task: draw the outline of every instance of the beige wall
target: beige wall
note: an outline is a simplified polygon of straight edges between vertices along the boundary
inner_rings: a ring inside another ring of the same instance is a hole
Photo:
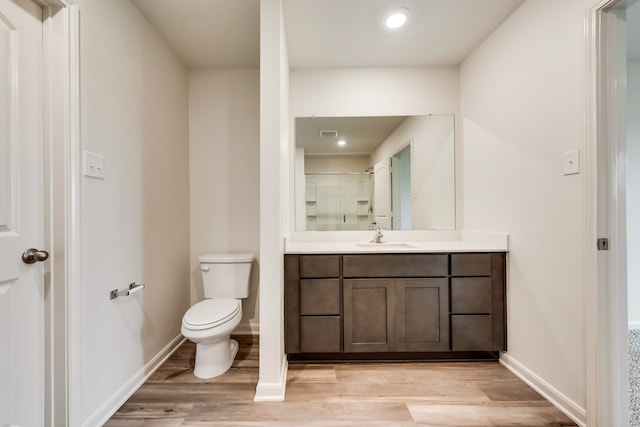
[[[258,333],[258,327],[259,227],[260,214],[259,197],[260,178],[259,101],[259,69],[228,69],[200,70],[196,69],[189,72],[190,229],[191,303],[203,300],[202,278],[197,257],[207,253],[253,253],[256,258],[252,271],[249,298],[243,300],[243,318],[236,332],[241,333]]]
[[[365,116],[398,115],[457,114],[459,110],[458,67],[419,67],[411,68],[362,68],[292,69],[290,81],[290,95],[291,117],[330,116]]]
[[[582,260],[585,181],[581,175],[563,175],[564,152],[576,149],[584,150],[585,61],[584,54],[584,0],[528,0],[463,63],[460,74],[464,149],[464,181],[465,229],[508,232],[510,246],[508,276],[508,362],[534,381],[544,386],[550,397],[581,419],[585,419],[585,358]]]
[[[104,154],[105,180],[82,177],[80,200],[81,282],[78,296],[81,320],[75,327],[80,331],[74,346],[73,358],[79,362],[72,386],[80,398],[77,425],[99,425],[145,374],[146,365],[180,334],[181,319],[189,304],[189,217],[187,71],[129,0],[92,1],[80,0],[80,29],[81,149]],[[138,294],[109,300],[109,290],[125,289],[132,281],[146,283],[146,288]]]
[[[370,156],[338,156],[334,157],[324,156],[305,156],[304,167],[305,174],[339,173],[362,173],[372,165]]]

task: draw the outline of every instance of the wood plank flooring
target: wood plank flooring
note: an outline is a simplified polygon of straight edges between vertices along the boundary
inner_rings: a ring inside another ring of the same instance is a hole
[[[257,337],[239,336],[240,350],[232,368],[222,376],[209,380],[202,380],[192,376],[196,345],[186,341],[113,416],[105,425],[109,427],[274,426],[372,426],[376,427],[511,426],[577,426],[573,422],[497,362],[294,364],[289,365],[285,402],[253,402],[258,376],[258,352]]]

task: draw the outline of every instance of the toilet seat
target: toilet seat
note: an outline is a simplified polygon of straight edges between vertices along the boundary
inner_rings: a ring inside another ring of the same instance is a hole
[[[183,318],[183,326],[192,330],[201,330],[215,327],[225,323],[237,315],[241,308],[241,304],[239,300],[233,299],[206,299],[192,306],[185,314]]]

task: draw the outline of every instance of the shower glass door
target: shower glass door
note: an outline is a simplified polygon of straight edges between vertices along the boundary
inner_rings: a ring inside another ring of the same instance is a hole
[[[372,179],[370,174],[310,174],[305,176],[306,182],[306,207],[307,231],[333,231],[368,230],[371,224],[373,211],[371,198],[372,192]]]

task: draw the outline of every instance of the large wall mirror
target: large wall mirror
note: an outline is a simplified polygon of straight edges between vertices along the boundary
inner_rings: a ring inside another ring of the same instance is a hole
[[[455,170],[454,115],[426,115],[422,116],[329,117],[300,117],[295,119],[295,181],[296,231],[332,231],[367,230],[377,227],[392,230],[416,230],[455,229]]]

